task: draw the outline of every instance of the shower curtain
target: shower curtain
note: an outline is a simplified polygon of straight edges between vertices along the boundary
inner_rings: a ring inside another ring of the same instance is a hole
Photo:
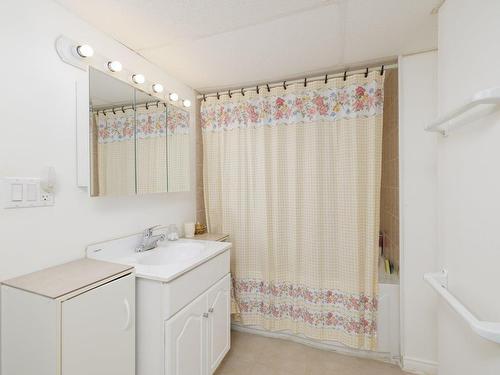
[[[260,93],[233,94],[232,97],[208,98],[201,105],[201,124],[203,133],[204,189],[207,218],[210,231],[229,234],[233,244],[231,266],[233,281],[234,304],[241,324],[259,326],[271,331],[284,330],[321,340],[335,340],[351,347],[372,350],[376,348],[377,266],[383,101],[383,75],[373,71],[367,77],[363,75],[314,83],[267,90],[261,88]]]
[[[189,126],[190,122],[189,117],[189,112],[172,105],[168,106],[167,127],[167,131],[168,135],[167,140],[168,179],[168,191],[173,192],[190,191],[190,142]]]
[[[93,191],[100,195],[146,194],[160,192],[185,191],[189,190],[189,177],[185,175],[189,168],[189,113],[174,106],[151,105],[147,108],[143,106],[137,106],[136,111],[130,109],[123,111],[117,109],[114,114],[111,109],[106,110],[106,114],[101,110],[92,117],[94,124],[92,134],[96,139],[93,145],[93,155],[94,165],[97,169],[93,173]]]
[[[101,112],[97,113],[96,118],[97,148],[97,155],[95,155],[97,170],[95,174],[98,182],[94,182],[96,192],[100,195],[126,195],[135,194],[136,189],[135,174],[135,138],[134,111],[126,111],[125,113],[119,112],[114,113],[110,112],[105,115]]]

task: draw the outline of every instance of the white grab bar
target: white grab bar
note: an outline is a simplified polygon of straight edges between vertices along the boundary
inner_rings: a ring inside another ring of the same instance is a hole
[[[424,275],[424,280],[428,282],[435,290],[469,325],[472,329],[475,332],[480,336],[488,340],[496,343],[500,343],[500,323],[494,322],[487,322],[478,320],[461,302],[448,291],[447,280],[448,275],[446,270],[436,273],[428,273]]]
[[[446,135],[447,131],[451,129],[451,127],[445,128],[443,127],[452,123],[458,117],[475,107],[479,105],[488,104],[500,104],[500,87],[495,87],[483,90],[476,93],[471,99],[454,110],[441,117],[437,119],[424,129],[430,131],[440,132],[441,134]]]

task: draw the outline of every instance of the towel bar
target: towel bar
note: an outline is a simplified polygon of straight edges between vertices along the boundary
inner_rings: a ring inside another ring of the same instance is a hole
[[[475,332],[480,336],[488,340],[496,343],[500,343],[500,323],[492,322],[480,321],[459,301],[448,290],[447,280],[448,274],[446,270],[436,273],[426,273],[424,276],[424,280],[429,283],[442,298],[467,322],[474,332]]]

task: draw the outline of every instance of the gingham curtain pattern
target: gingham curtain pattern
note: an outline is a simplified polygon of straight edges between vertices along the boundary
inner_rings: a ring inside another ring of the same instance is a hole
[[[241,323],[260,326],[272,331],[286,330],[320,340],[335,340],[355,348],[372,350],[376,348],[377,262],[383,107],[383,76],[373,71],[367,78],[363,75],[323,82],[279,88],[229,97],[209,98],[201,105],[201,121],[203,134],[204,190],[209,229],[214,232],[228,233],[233,244],[231,266],[235,301]]]

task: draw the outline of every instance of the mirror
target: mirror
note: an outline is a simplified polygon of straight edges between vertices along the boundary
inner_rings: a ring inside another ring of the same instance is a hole
[[[149,94],[136,90],[136,166],[137,194],[144,194],[168,191],[167,166],[167,142],[166,138],[167,118],[167,106],[165,102],[160,102]]]
[[[91,67],[89,72],[90,80],[90,124],[91,196],[99,196],[145,194],[167,192],[189,191],[189,161],[190,155],[189,112],[155,97]]]
[[[168,192],[174,192],[189,191],[190,187],[189,172],[188,174],[190,157],[189,152],[190,147],[189,124],[189,112],[175,106],[168,106],[167,127],[167,141],[168,185]]]

